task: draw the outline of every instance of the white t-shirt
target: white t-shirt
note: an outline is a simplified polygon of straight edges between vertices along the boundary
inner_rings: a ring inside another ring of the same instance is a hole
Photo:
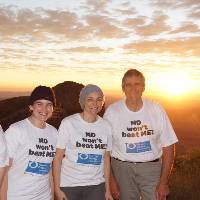
[[[65,149],[65,157],[63,158],[61,172],[61,180],[60,187],[68,187],[92,185],[96,185],[101,183],[105,181],[104,177],[104,153],[111,150],[112,141],[111,136],[111,127],[107,121],[98,116],[98,120],[93,123],[88,123],[82,119],[79,113],[67,117],[62,121],[59,129],[59,133],[57,145],[57,148],[61,149]]]
[[[8,165],[8,157],[6,143],[2,128],[1,127],[0,125],[0,167],[6,167],[4,166]]]
[[[125,99],[124,99],[110,105],[107,109],[103,117],[108,120],[111,124],[113,129],[113,143],[111,155],[114,157],[124,161],[139,162],[144,162],[153,160],[161,157],[162,153],[162,147],[166,147],[177,142],[177,138],[169,120],[165,112],[160,105],[150,100],[143,99],[143,106],[139,111],[135,112],[129,110],[125,103]]]
[[[57,135],[57,130],[52,126],[46,123],[46,127],[42,129],[35,127],[28,118],[11,125],[5,134],[8,148],[9,157],[13,159],[12,165],[8,173],[8,200],[51,200],[51,193],[49,173],[51,169],[52,161],[55,154],[56,149]]]

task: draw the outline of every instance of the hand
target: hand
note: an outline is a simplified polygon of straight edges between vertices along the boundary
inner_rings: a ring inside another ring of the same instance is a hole
[[[168,184],[158,183],[157,187],[156,188],[156,200],[166,200],[166,198],[169,193],[169,188]]]
[[[117,183],[115,179],[112,179],[110,182],[110,190],[113,198],[117,200],[119,199],[120,195],[119,189]]]
[[[110,192],[111,191],[106,191],[105,196],[105,200],[113,200],[113,198]]]
[[[56,199],[57,200],[68,200],[66,196],[63,191],[59,189],[60,190],[55,191]]]

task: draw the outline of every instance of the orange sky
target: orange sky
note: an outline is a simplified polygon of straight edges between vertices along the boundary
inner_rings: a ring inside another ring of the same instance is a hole
[[[69,80],[85,84],[89,83],[93,83],[98,85],[108,92],[120,92],[121,84],[121,78],[126,70],[130,68],[136,68],[142,71],[146,77],[146,95],[179,98],[191,96],[200,97],[200,14],[199,10],[200,6],[200,2],[191,0],[182,0],[171,3],[171,1],[165,0],[145,1],[129,0],[124,0],[120,1],[116,0],[109,1],[103,0],[82,0],[78,1],[62,0],[41,1],[37,0],[1,0],[0,7],[0,35],[1,39],[0,48],[0,91],[29,91],[39,84],[53,86],[61,82]]]

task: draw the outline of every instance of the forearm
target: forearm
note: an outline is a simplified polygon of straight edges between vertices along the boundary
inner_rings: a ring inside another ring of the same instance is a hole
[[[55,191],[60,189],[60,179],[61,171],[62,159],[62,155],[59,155],[59,152],[57,155],[57,152],[53,162],[53,177],[54,189]]]
[[[0,189],[3,182],[3,179],[5,175],[6,171],[6,167],[0,167]]]
[[[160,183],[164,184],[168,184],[168,182],[171,172],[173,165],[175,153],[175,145],[171,145],[167,147],[163,147],[162,164],[160,180]]]
[[[49,180],[50,180],[51,194],[52,197],[51,200],[54,200],[54,185],[53,174],[52,170],[53,172],[52,168],[51,168]]]
[[[0,200],[6,200],[7,198],[7,194],[8,180],[8,167],[6,167],[3,178],[2,179],[2,183],[0,189]]]
[[[106,191],[110,191],[110,156],[109,152],[106,152],[104,156],[104,170],[105,184]]]

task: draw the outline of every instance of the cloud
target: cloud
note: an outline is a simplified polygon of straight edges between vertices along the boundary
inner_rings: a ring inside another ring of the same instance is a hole
[[[165,40],[161,39],[156,41],[146,41],[130,43],[126,45],[123,46],[123,48],[126,52],[131,53],[140,53],[144,54],[149,53],[158,53],[158,54],[162,53],[166,53],[175,54],[181,56],[194,56],[199,57],[200,53],[200,44],[199,46],[200,41],[200,37],[192,37],[190,38],[183,39],[169,40]]]
[[[150,4],[157,7],[162,8],[186,8],[199,7],[200,5],[199,1],[195,0],[181,0],[177,1],[167,0],[152,0]]]
[[[103,11],[106,7],[109,2],[110,1],[104,0],[96,0],[98,1],[91,0],[87,0],[86,5],[88,6],[86,7],[92,8],[90,9],[96,12],[99,11]]]
[[[15,11],[8,7],[0,7],[0,34],[4,36],[15,36],[26,35],[37,36],[39,37],[47,33],[52,34],[61,34],[66,35],[70,38],[76,35],[71,33],[75,30],[82,31],[83,27],[78,21],[77,14],[66,11],[58,11],[39,9],[33,11],[30,9],[23,9]],[[78,27],[78,29],[74,28]]]
[[[106,53],[111,52],[112,49],[111,48],[107,49],[103,49],[98,47],[87,47],[82,46],[78,47],[71,48],[65,49],[62,50],[66,52],[79,53],[95,53],[93,54],[100,53]]]
[[[170,32],[170,34],[181,33],[194,33],[199,31],[199,29],[198,25],[195,24],[191,22],[184,22],[183,25],[178,28],[177,28],[174,30]]]
[[[121,9],[115,9],[115,13],[116,12],[120,15],[133,15],[137,14],[137,12],[135,8],[124,9],[120,8]]]
[[[97,37],[102,39],[103,38],[117,38],[126,37],[128,32],[119,27],[113,24],[117,21],[105,16],[95,15],[91,15],[86,17],[86,20],[89,26],[92,31],[93,35]]]
[[[182,7],[188,8],[189,7],[191,8],[194,7],[192,8],[196,7],[200,7],[200,2],[195,0],[183,0],[179,2],[179,6]]]
[[[5,37],[12,36],[29,36],[31,40],[33,38],[37,38],[42,40],[47,39],[49,35],[57,36],[63,36],[67,39],[80,40],[84,40],[88,39],[92,37],[105,38],[118,38],[126,36],[126,31],[114,24],[117,22],[114,19],[99,15],[88,15],[85,17],[79,18],[76,13],[67,11],[51,10],[45,10],[41,8],[35,10],[27,9],[23,9],[15,11],[8,7],[0,7],[0,35]]]
[[[29,36],[31,40],[33,38],[37,38],[42,40],[47,39],[49,34],[54,35],[64,36],[68,39],[81,39],[89,37],[90,31],[89,27],[87,25],[83,25],[79,20],[76,14],[71,12],[66,11],[50,10],[38,9],[33,11],[29,9],[17,10],[19,11],[15,12],[8,7],[6,8],[0,8],[0,35],[5,37],[12,36],[24,36],[22,37]]]
[[[134,28],[136,26],[140,26],[145,24],[145,21],[146,17],[142,16],[135,18],[127,18],[126,21],[125,19],[123,23],[126,27],[127,26],[131,28]]]
[[[166,21],[168,18],[168,16],[163,14],[160,12],[155,12],[153,18],[152,22],[146,25],[140,26],[136,26],[135,31],[136,29],[136,33],[142,36],[149,36],[161,34],[163,32],[169,31],[172,28],[168,25],[167,25]]]
[[[166,8],[177,7],[179,5],[180,1],[173,1],[173,2],[170,0],[152,0],[150,3],[150,5],[160,8]]]
[[[198,8],[194,8],[189,15],[189,17],[199,20],[200,18],[200,5]]]

